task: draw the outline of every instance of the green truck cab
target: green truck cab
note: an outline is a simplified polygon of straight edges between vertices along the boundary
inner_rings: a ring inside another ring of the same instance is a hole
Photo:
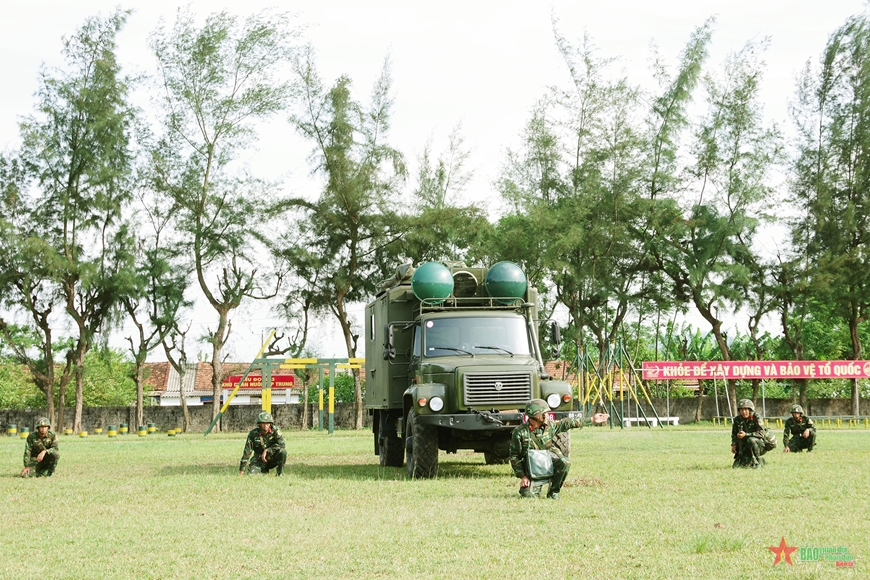
[[[383,466],[401,467],[406,462],[409,477],[433,477],[437,474],[439,450],[452,453],[463,448],[483,453],[487,464],[507,463],[511,431],[524,420],[522,409],[531,398],[546,399],[555,418],[574,416],[571,384],[551,378],[545,371],[538,333],[537,292],[529,286],[522,268],[512,262],[500,262],[489,268],[467,267],[459,263],[428,262],[415,269],[409,265],[400,266],[393,277],[383,282],[375,299],[365,308],[366,382],[365,405],[373,419],[374,451]],[[551,343],[559,343],[558,326],[551,325]],[[568,454],[570,440],[566,437],[556,443]]]

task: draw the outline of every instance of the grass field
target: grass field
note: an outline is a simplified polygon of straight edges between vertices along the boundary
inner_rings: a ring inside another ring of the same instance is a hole
[[[61,461],[53,478],[19,479],[23,440],[0,437],[5,467],[2,471],[0,578],[464,578],[795,578],[870,578],[870,430],[819,430],[819,447],[811,454],[782,454],[780,448],[768,454],[768,466],[761,470],[731,470],[729,431],[689,426],[662,430],[589,428],[572,432],[572,470],[559,501],[521,499],[508,466],[484,466],[482,456],[470,453],[442,454],[438,479],[408,481],[403,469],[378,467],[369,432],[288,432],[289,461],[284,477],[236,475],[244,434],[125,437],[61,438]],[[792,547],[845,547],[854,558],[854,568],[838,568],[834,562],[799,562],[799,550],[792,554],[794,565],[775,562],[769,546],[778,546],[783,536]]]

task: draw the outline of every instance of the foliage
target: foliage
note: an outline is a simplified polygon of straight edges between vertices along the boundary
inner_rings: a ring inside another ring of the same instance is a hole
[[[17,409],[45,407],[45,395],[35,386],[26,369],[23,365],[10,362],[1,362],[0,367],[0,409]]]
[[[85,362],[84,387],[84,404],[89,407],[104,406],[128,406],[136,401],[136,386],[132,377],[132,363],[127,359],[122,351],[108,348],[100,348],[89,352]]]
[[[121,351],[101,347],[88,352],[85,359],[83,382],[83,406],[91,407],[100,406],[128,406],[136,400],[136,384],[131,378],[131,364]],[[26,368],[19,364],[7,362],[0,364],[0,409],[44,408],[46,404],[45,395],[36,388]],[[68,391],[64,399],[69,407],[74,403],[73,385],[67,385]]]
[[[342,402],[353,403],[355,400],[355,391],[354,378],[352,374],[344,373],[337,373],[334,382],[334,392],[335,402]],[[319,385],[315,376],[315,382],[308,387],[309,397],[309,404],[316,404],[319,399]],[[325,374],[323,387],[324,395],[324,405],[328,405],[328,399],[329,377]],[[361,381],[361,388],[363,395],[365,392],[365,381]]]

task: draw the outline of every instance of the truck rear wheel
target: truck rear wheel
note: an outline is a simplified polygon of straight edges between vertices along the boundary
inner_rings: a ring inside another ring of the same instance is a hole
[[[486,465],[500,465],[509,463],[510,445],[509,439],[493,443],[491,450],[484,452],[484,456]]]
[[[486,465],[498,465],[505,464],[509,463],[509,457],[499,455],[495,453],[489,452],[484,452],[484,456]]]
[[[405,448],[406,452],[407,471],[410,478],[431,478],[437,476],[438,462],[438,451],[437,428],[433,426],[420,424],[415,411],[411,409],[408,414],[406,428]]]
[[[378,450],[380,467],[402,467],[404,459],[402,441],[397,433],[396,426],[396,417],[392,415],[387,411],[382,411],[380,418],[380,431],[378,439]]]

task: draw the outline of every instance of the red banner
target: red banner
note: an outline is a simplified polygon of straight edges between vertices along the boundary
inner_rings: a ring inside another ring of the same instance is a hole
[[[272,375],[272,389],[290,389],[294,388],[295,382],[295,375],[289,374],[287,375]],[[249,375],[239,388],[242,389],[262,389],[262,376],[258,375]],[[243,375],[231,375],[226,378],[221,386],[226,389],[234,389],[241,379]]]
[[[663,380],[680,379],[684,380],[717,379],[835,379],[870,378],[870,361],[856,360],[844,361],[690,361],[674,362],[670,361],[650,362],[642,362],[642,379],[647,380]]]

